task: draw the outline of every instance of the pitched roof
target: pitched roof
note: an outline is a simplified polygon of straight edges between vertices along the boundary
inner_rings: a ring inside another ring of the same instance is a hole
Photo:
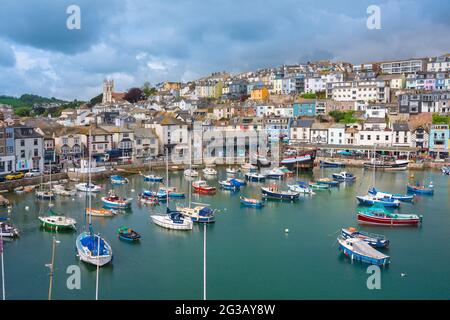
[[[314,120],[304,119],[297,119],[299,120],[294,120],[291,126],[292,127],[307,127],[311,128],[311,127],[314,122]]]
[[[396,131],[409,131],[409,127],[408,123],[394,123],[393,126],[393,130]]]

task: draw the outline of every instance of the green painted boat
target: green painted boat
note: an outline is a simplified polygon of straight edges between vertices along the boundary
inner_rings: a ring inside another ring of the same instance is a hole
[[[311,188],[316,189],[321,189],[325,190],[330,188],[330,186],[326,184],[322,184],[315,182],[310,182],[309,185]]]
[[[49,210],[49,215],[47,216],[39,216],[38,218],[41,222],[42,226],[45,228],[53,229],[57,231],[59,230],[70,229],[75,229],[76,221],[75,219],[61,215],[57,214],[53,210]]]

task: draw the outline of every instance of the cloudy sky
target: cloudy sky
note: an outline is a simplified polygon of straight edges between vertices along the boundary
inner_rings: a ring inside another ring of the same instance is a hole
[[[102,80],[106,77],[114,78],[117,91],[123,91],[133,86],[141,86],[146,80],[153,84],[163,80],[182,81],[191,80],[214,71],[227,70],[234,72],[251,70],[256,68],[321,59],[343,60],[355,63],[400,58],[419,57],[450,52],[450,1],[446,0],[314,0],[96,0],[1,0],[0,19],[0,94],[15,95],[30,93],[67,99],[89,99],[101,92]],[[370,30],[366,27],[367,7],[373,3],[381,7],[381,30]],[[81,8],[81,30],[70,30],[66,27],[67,7],[74,4]]]

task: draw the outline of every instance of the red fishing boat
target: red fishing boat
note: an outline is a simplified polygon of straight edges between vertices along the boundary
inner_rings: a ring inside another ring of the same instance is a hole
[[[420,225],[422,221],[422,217],[414,214],[401,214],[391,213],[381,210],[370,210],[358,212],[357,217],[359,223],[364,224],[382,225],[399,226],[416,226]]]
[[[209,186],[204,180],[197,180],[199,181],[195,181],[192,183],[192,187],[193,187],[195,192],[199,193],[208,194],[213,194],[216,192],[216,188],[214,187]]]

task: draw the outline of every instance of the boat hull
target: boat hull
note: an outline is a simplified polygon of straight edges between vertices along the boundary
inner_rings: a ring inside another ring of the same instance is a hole
[[[433,195],[434,193],[434,189],[426,188],[418,188],[414,186],[408,185],[407,186],[407,192],[412,193],[428,195]]]
[[[398,219],[394,217],[378,217],[367,215],[362,213],[358,213],[357,218],[359,223],[362,224],[380,225],[399,226],[418,226],[421,222],[420,218],[402,219]]]
[[[79,259],[84,262],[97,266],[101,267],[111,262],[112,258],[112,250],[108,243],[103,239],[100,240],[102,245],[107,249],[107,254],[102,254],[98,255],[94,252],[90,250],[87,246],[82,244],[86,238],[90,237],[95,244],[98,240],[98,235],[92,235],[86,232],[83,232],[77,237],[76,242],[76,247]]]
[[[333,162],[322,160],[320,160],[319,165],[323,168],[332,168],[345,167],[345,164],[340,162]]]
[[[193,226],[192,221],[186,219],[181,223],[177,223],[173,222],[170,218],[163,216],[156,215],[152,215],[151,217],[153,222],[157,225],[164,228],[172,230],[192,230]]]
[[[262,188],[261,190],[264,197],[272,199],[287,200],[293,201],[299,199],[299,193],[297,193],[291,194],[293,193],[276,192],[270,191],[266,189]]]
[[[383,266],[387,265],[391,262],[389,257],[379,259],[367,256],[361,254],[351,250],[341,244],[339,244],[339,251],[343,252],[344,255],[348,257],[352,260],[358,261],[369,264]]]
[[[376,204],[381,205],[382,205],[385,207],[390,207],[397,208],[401,205],[400,204],[399,202],[391,202],[378,200],[368,199],[363,197],[357,196],[357,199],[361,205],[367,205],[371,206]]]

